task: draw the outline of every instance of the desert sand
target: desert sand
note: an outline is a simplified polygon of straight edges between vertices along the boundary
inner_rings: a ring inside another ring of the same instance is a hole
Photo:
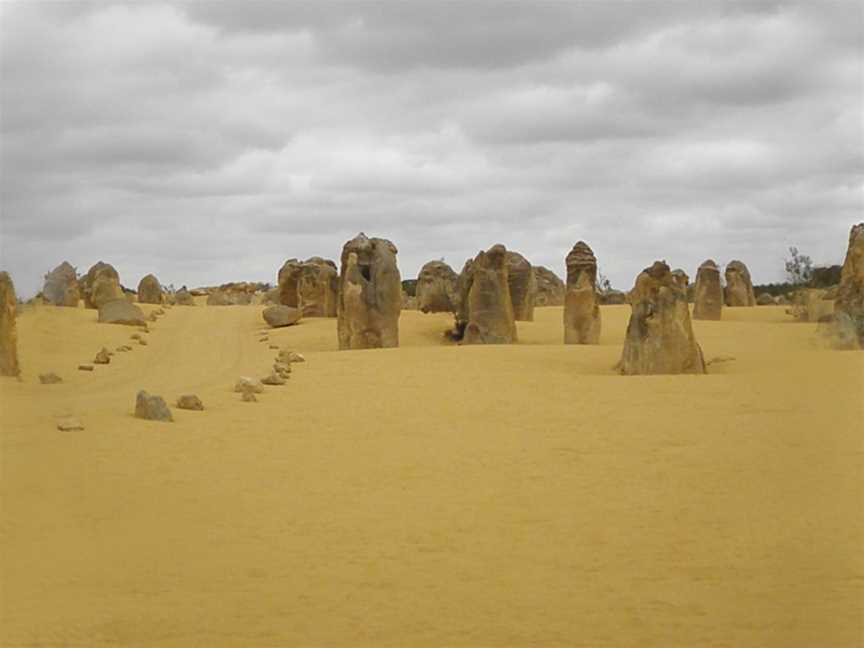
[[[536,308],[534,322],[519,322],[517,345],[458,347],[441,343],[450,315],[402,312],[399,348],[338,352],[335,319],[305,319],[295,326],[269,331],[270,342],[306,355],[285,386],[267,387],[257,403],[243,403],[232,389],[239,375],[266,376],[276,352],[257,338],[266,328],[260,306],[174,307],[143,336],[150,342],[86,373],[75,369],[102,348],[127,344],[135,328],[97,323],[95,310],[25,306],[17,319],[22,380],[1,379],[0,646],[439,646],[860,647],[864,593],[864,433],[864,353],[819,350],[811,344],[816,325],[795,323],[779,307],[725,308],[722,321],[692,322],[706,358],[733,357],[710,365],[708,375],[624,377],[616,374],[630,307],[602,306],[603,335],[598,346],[562,345],[562,308]],[[132,415],[138,389],[161,395],[172,405],[174,424],[137,420]],[[202,397],[204,412],[174,409],[175,398],[189,392]],[[77,417],[84,431],[58,432],[57,419]],[[61,384],[40,386],[36,375],[52,370],[64,378]]]

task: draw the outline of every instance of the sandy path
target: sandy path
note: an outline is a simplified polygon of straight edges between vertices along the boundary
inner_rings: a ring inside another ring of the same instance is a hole
[[[703,377],[618,377],[609,369],[619,357],[628,308],[604,307],[604,336],[597,347],[563,347],[559,308],[540,308],[536,322],[519,325],[521,344],[509,347],[447,348],[438,341],[448,318],[403,312],[401,349],[335,353],[335,321],[319,319],[271,333],[271,340],[307,355],[286,386],[270,388],[256,404],[241,403],[230,389],[238,374],[264,375],[275,352],[257,341],[259,307],[176,308],[152,327],[148,344],[87,375],[70,369],[105,345],[122,345],[132,330],[96,324],[92,311],[44,308],[20,316],[23,382],[0,381],[2,533],[1,645],[187,645],[744,646],[860,646],[862,641],[864,456],[864,355],[815,351],[808,346],[813,327],[788,323],[780,308],[727,309],[725,321],[695,323],[706,356],[735,356]],[[209,408],[203,413],[174,410],[176,424],[163,426],[130,417],[139,387],[172,398],[193,390]],[[64,434],[52,427],[57,414],[75,414],[88,429]],[[51,387],[34,383],[37,372],[60,372],[67,382]]]

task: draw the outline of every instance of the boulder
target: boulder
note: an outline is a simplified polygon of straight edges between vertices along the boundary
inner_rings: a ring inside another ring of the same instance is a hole
[[[458,274],[444,261],[431,261],[424,264],[418,275],[415,298],[416,308],[425,313],[447,312],[452,313],[456,312]],[[412,299],[407,293],[403,293],[403,306]]]
[[[234,391],[241,393],[261,393],[264,391],[261,381],[248,377],[240,377],[235,384]]]
[[[515,321],[533,321],[535,301],[537,291],[535,274],[530,263],[523,255],[513,251],[507,251],[508,275],[508,283]]]
[[[841,273],[841,278],[835,301],[835,311],[848,315],[857,334],[861,346],[864,346],[864,221],[851,228],[846,256]]]
[[[142,390],[137,393],[134,417],[138,418],[166,422],[172,422],[173,418],[169,408],[163,398],[157,395],[151,395],[147,392]]]
[[[85,307],[97,309],[103,304],[116,299],[126,298],[120,284],[119,275],[114,267],[109,264],[99,261],[90,268],[80,283],[81,293],[84,300]]]
[[[297,323],[302,318],[302,311],[298,308],[281,305],[269,306],[263,310],[262,315],[267,324],[273,328],[289,326]]]
[[[204,410],[203,402],[201,400],[197,395],[191,394],[187,394],[185,395],[181,395],[177,400],[176,406],[180,409],[200,411]]]
[[[624,375],[659,374],[705,373],[705,364],[701,349],[695,339],[692,329],[686,291],[675,278],[666,263],[658,261],[639,275],[629,297],[632,311],[626,334],[622,358],[617,367],[618,371]]]
[[[17,299],[13,282],[10,275],[6,272],[0,272],[0,376],[18,376],[20,372],[17,345],[16,312]]]
[[[145,316],[142,309],[122,298],[111,301],[105,303],[100,306],[98,314],[98,322],[105,323],[137,326],[146,325]]]
[[[298,301],[304,317],[336,317],[337,313],[339,274],[334,262],[320,257],[312,257],[301,264],[297,283]]]
[[[397,249],[390,241],[378,238],[369,239],[361,232],[357,237],[345,243],[342,250],[337,315],[337,330],[340,349],[356,349],[397,347],[399,343],[399,317],[401,309],[401,280],[396,260]]]
[[[482,251],[472,260],[467,261],[460,275],[458,285],[460,293],[459,311],[456,315],[456,324],[449,337],[466,344],[509,344],[517,341],[517,333],[508,278],[509,266],[506,248],[501,243],[493,246],[487,251]]]
[[[722,316],[722,310],[724,299],[723,289],[720,278],[720,270],[718,266],[713,260],[709,259],[702,263],[697,272],[695,287],[693,318],[701,320],[720,320]]]
[[[749,307],[755,306],[755,296],[749,271],[744,263],[733,259],[726,267],[725,274],[726,281],[725,298],[725,303],[727,306],[734,307],[738,306]]]
[[[542,266],[533,266],[533,270],[535,278],[536,287],[535,306],[560,306],[564,304],[565,296],[565,284],[554,272]]]
[[[45,282],[43,286],[42,293],[45,302],[56,306],[77,307],[80,297],[80,292],[76,269],[65,261],[45,276]]]
[[[194,306],[195,304],[194,297],[186,288],[182,288],[174,294],[174,303],[179,306]]]
[[[163,293],[161,285],[156,277],[152,274],[148,274],[140,280],[138,287],[138,303],[161,304],[163,300]]]
[[[566,257],[567,277],[563,318],[564,324],[564,344],[598,344],[601,331],[601,318],[597,285],[597,262],[592,250],[584,241],[578,241]]]
[[[96,355],[93,361],[95,365],[96,364],[109,364],[111,359],[110,357],[110,353],[104,346]]]
[[[286,261],[280,269],[277,276],[279,293],[279,303],[293,308],[300,308],[300,301],[299,284],[302,271],[302,262],[293,258]]]

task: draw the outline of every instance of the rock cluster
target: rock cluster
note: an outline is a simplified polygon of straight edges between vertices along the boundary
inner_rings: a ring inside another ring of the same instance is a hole
[[[537,290],[535,274],[529,261],[519,253],[512,251],[507,251],[508,273],[508,283],[515,321],[533,321],[536,295]]]
[[[517,341],[517,332],[508,278],[509,266],[506,248],[501,243],[493,246],[487,251],[482,251],[472,260],[467,261],[459,277],[458,285],[460,296],[455,326],[449,337],[466,344],[509,344]]]
[[[362,233],[347,242],[342,249],[337,315],[339,349],[360,349],[398,346],[399,340],[398,322],[401,309],[401,280],[396,261],[397,249],[390,241],[378,238],[369,239]]]
[[[702,263],[697,272],[695,287],[693,318],[703,320],[720,320],[722,316],[722,310],[724,298],[723,289],[720,278],[720,270],[718,266],[713,260],[709,259]]]
[[[9,274],[5,272],[0,272],[0,376],[18,376],[20,372],[17,345],[16,312],[17,299],[13,282]]]
[[[148,274],[139,281],[137,292],[139,303],[156,304],[161,304],[163,300],[163,293],[161,285],[156,277],[152,274]]]
[[[705,373],[705,365],[701,350],[695,339],[692,329],[686,292],[675,278],[666,263],[658,261],[639,275],[630,296],[632,311],[626,334],[622,358],[617,367],[620,373],[627,375],[655,374]]]
[[[448,312],[452,313],[456,311],[458,298],[457,291],[458,276],[450,266],[442,261],[429,261],[419,271],[416,287],[416,307],[424,313]],[[403,305],[410,305],[411,298],[405,293]]]
[[[43,297],[47,303],[58,306],[77,307],[80,297],[80,292],[76,268],[65,261],[46,275],[42,291]]]
[[[755,296],[749,271],[746,265],[742,261],[733,260],[726,266],[725,275],[726,282],[725,297],[725,305],[732,307],[740,306],[749,307],[755,306]]]
[[[592,250],[584,241],[578,241],[566,257],[567,275],[564,309],[564,344],[598,344],[601,331],[601,316],[599,306],[599,297],[597,289],[597,262]]]
[[[565,294],[565,284],[554,272],[542,266],[533,266],[533,270],[535,278],[536,287],[535,306],[560,306],[564,304]]]

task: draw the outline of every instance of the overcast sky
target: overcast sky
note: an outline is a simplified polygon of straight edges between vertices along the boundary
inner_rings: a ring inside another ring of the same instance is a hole
[[[692,275],[703,259],[744,259],[757,283],[782,280],[787,246],[796,245],[820,263],[842,263],[850,225],[864,220],[864,5],[860,2],[745,3],[719,2],[454,3],[194,2],[188,3],[1,2],[0,267],[11,272],[22,296],[36,293],[46,272],[66,259],[83,271],[100,258],[115,265],[127,287],[152,271],[166,284],[208,285],[233,280],[272,280],[285,258],[318,255],[338,259],[342,244],[360,231],[395,242],[403,278],[414,278],[423,262],[443,257],[458,271],[466,258],[498,241],[563,275],[565,255],[577,240],[589,242],[614,286],[629,290],[638,271],[660,258]]]

